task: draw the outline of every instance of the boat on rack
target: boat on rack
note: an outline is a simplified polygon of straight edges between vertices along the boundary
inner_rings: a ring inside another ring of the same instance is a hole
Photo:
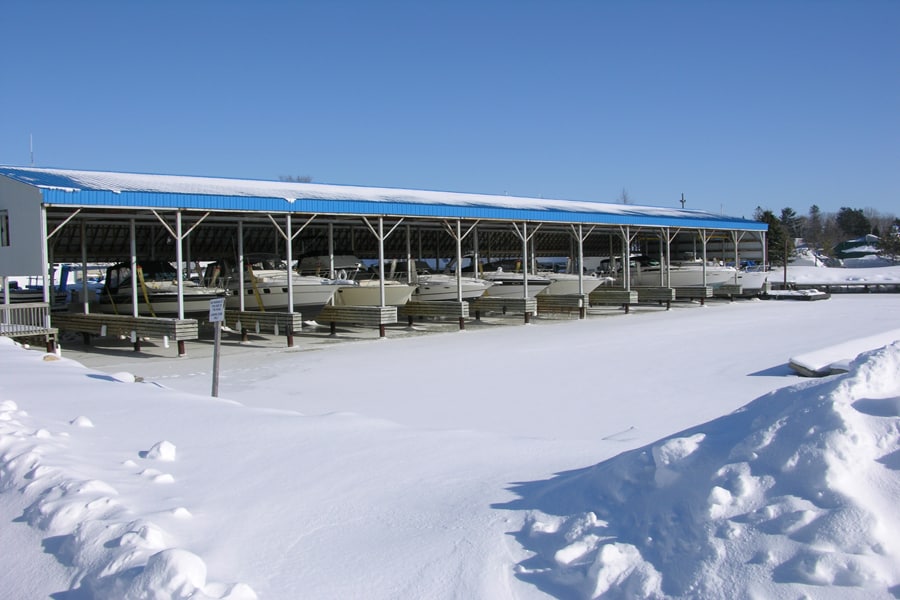
[[[549,272],[541,274],[551,280],[550,285],[539,292],[540,295],[570,295],[579,293],[579,275],[572,273],[564,273]],[[605,285],[612,285],[614,278],[599,276],[595,274],[586,274],[582,276],[581,293],[588,294],[598,287]]]
[[[491,282],[492,286],[485,292],[485,296],[494,297],[505,297],[522,298],[526,296],[525,291],[526,279],[527,281],[527,297],[533,297],[551,285],[552,280],[545,276],[522,272],[504,271],[502,265],[493,270],[486,270],[481,274],[484,279]]]
[[[44,301],[43,277],[39,276],[31,276],[27,277],[8,277],[9,303],[35,303]],[[50,305],[52,310],[65,310],[69,299],[69,292],[67,285],[71,269],[70,265],[64,264],[55,269],[59,281],[50,287]],[[2,286],[0,286],[0,305],[7,302]]]
[[[136,273],[132,273],[131,263],[121,263],[111,266],[107,270],[104,286],[95,305],[100,312],[128,315],[133,314],[132,289],[133,276],[137,276],[137,291],[138,313],[143,316],[178,316],[178,279],[181,275],[174,266],[167,262],[156,260],[138,261]],[[183,309],[185,315],[209,315],[210,299],[228,297],[228,291],[221,287],[212,287],[190,280],[182,280]]]
[[[302,257],[297,266],[302,274],[330,275],[329,281],[338,286],[331,301],[337,306],[381,306],[381,289],[380,280],[375,274],[368,271],[355,255],[334,255],[332,263],[331,257],[322,255]],[[401,306],[409,301],[417,286],[390,279],[384,279],[385,306]]]
[[[43,284],[27,284],[22,288],[18,281],[10,281],[9,286],[9,303],[24,303],[43,302],[44,297]],[[55,287],[51,289],[51,304],[55,307],[65,307],[68,298],[68,294],[66,290]],[[6,299],[1,287],[0,290],[0,304],[6,303]]]
[[[492,287],[493,282],[482,279],[469,277],[460,277],[460,284],[458,288],[457,276],[449,274],[425,273],[415,275],[416,289],[412,296],[413,301],[455,301],[459,299],[459,287],[461,287],[462,300],[473,300],[485,294],[488,289]]]
[[[240,309],[240,296],[244,296],[244,310],[261,310],[286,311],[289,305],[288,290],[288,268],[285,260],[273,254],[254,254],[245,256],[245,270],[242,290],[237,266],[227,260],[216,261],[207,266],[204,276],[204,281],[207,285],[225,287],[230,293],[226,300],[226,308],[236,310]],[[331,279],[292,272],[291,283],[293,302],[293,308],[305,316],[313,316],[330,301],[341,284],[336,283]]]
[[[632,257],[631,270],[631,285],[635,287],[654,287],[659,286],[678,287],[703,286],[705,272],[705,285],[714,288],[724,284],[737,282],[738,270],[731,266],[724,265],[713,261],[708,261],[704,268],[703,260],[697,259],[692,259],[672,261],[667,270],[664,264],[657,260],[646,256]],[[618,281],[622,282],[622,274],[620,269],[617,277]]]
[[[491,284],[483,294],[486,297],[498,297],[521,298],[525,297],[525,282],[527,278],[527,297],[533,297],[551,284],[552,282],[546,275],[526,273],[520,269],[521,261],[511,259],[488,262],[479,266],[477,277],[470,277],[475,273],[473,269],[473,262],[471,256],[464,256],[462,263],[462,273],[469,274],[469,278],[481,279]],[[448,264],[445,273],[449,274],[455,272],[455,260],[451,260]]]

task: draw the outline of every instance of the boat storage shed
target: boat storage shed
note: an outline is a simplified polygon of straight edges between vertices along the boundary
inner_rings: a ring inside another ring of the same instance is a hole
[[[362,258],[396,259],[449,257],[471,252],[482,258],[618,256],[635,249],[668,255],[672,247],[710,249],[724,261],[748,248],[759,257],[765,247],[765,223],[694,210],[567,200],[307,183],[0,166],[0,277],[47,274],[55,263],[112,262],[136,255],[181,262],[215,260],[245,252],[273,252],[296,259],[302,255],[353,254]]]

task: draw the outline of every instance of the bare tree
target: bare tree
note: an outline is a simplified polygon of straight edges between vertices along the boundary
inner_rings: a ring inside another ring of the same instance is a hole
[[[279,178],[280,181],[288,182],[307,183],[312,183],[312,177],[308,175],[297,176],[285,175],[280,175]]]
[[[863,209],[863,213],[869,220],[872,226],[872,233],[877,236],[881,236],[885,235],[891,231],[896,218],[893,214],[889,214],[881,213],[877,210],[873,208],[868,207]]]

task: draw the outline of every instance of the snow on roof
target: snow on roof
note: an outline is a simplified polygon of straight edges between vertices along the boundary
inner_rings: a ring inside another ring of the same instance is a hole
[[[0,166],[0,174],[40,188],[75,192],[81,190],[109,191],[114,193],[131,192],[143,192],[282,199],[290,203],[300,200],[322,200],[445,205],[527,210],[555,211],[712,220],[741,220],[704,211],[646,206],[512,196],[326,184],[183,176]]]

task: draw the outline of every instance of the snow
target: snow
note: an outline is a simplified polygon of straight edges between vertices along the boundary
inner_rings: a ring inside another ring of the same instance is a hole
[[[504,208],[542,210],[555,210],[622,215],[648,215],[666,217],[700,217],[708,219],[720,219],[724,217],[705,211],[592,202],[452,192],[382,188],[342,185],[233,179],[206,177],[125,173],[20,167],[0,166],[0,175],[7,175],[42,188],[75,193],[82,189],[120,192],[147,192],[271,198],[282,199],[289,204],[297,200],[316,200],[394,202],[459,206],[488,206]]]
[[[191,345],[188,357],[175,358],[98,348],[89,353],[66,341],[59,356],[26,349],[0,337],[0,546],[0,583],[6,597],[209,599],[365,598],[894,598],[900,591],[900,529],[895,510],[900,484],[900,342],[874,336],[897,330],[898,295],[848,294],[817,302],[743,301],[641,308],[575,320],[488,319],[461,332],[390,329],[387,338],[343,342],[303,333],[292,350],[263,343],[224,345],[218,399],[209,397],[211,357],[203,344]],[[861,352],[844,373],[818,379],[800,378],[787,366],[790,357],[834,347]]]
[[[836,268],[805,266],[789,266],[786,275],[786,282],[804,285],[858,285],[862,284],[877,285],[900,285],[900,266],[886,266],[876,267],[864,265],[871,265],[873,261],[856,261],[852,267],[842,268]],[[771,272],[769,282],[778,283],[785,280],[784,269],[775,267]]]

